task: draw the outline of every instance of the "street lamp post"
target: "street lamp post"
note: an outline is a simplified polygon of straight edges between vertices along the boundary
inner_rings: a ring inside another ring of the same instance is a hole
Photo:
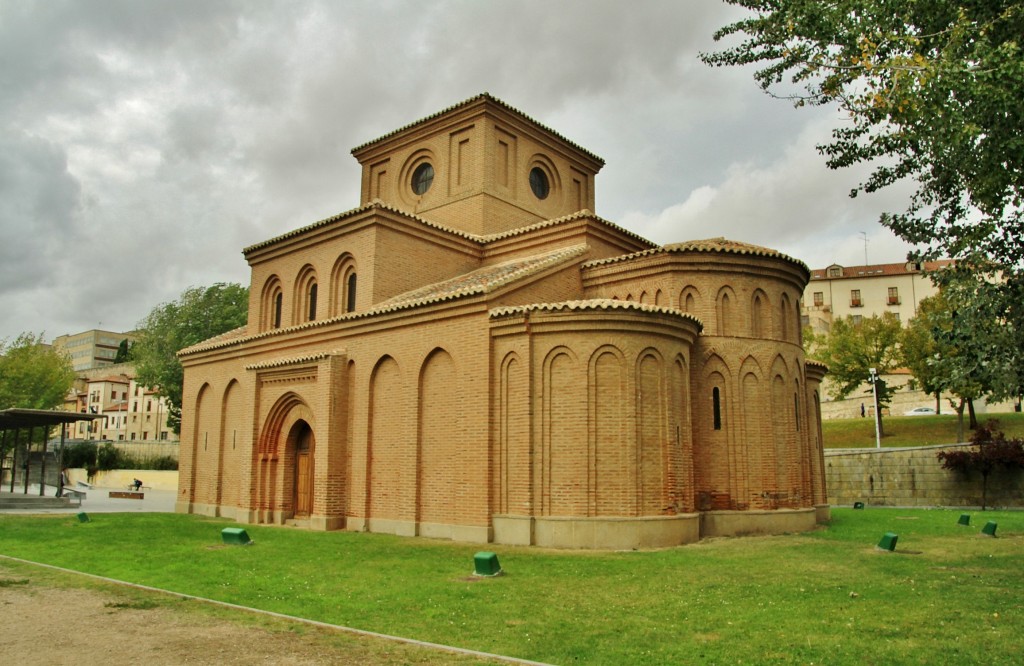
[[[878,376],[875,368],[873,367],[869,369],[869,379],[871,383],[874,408],[876,443],[876,448],[880,448],[881,444],[880,414],[877,388]]]

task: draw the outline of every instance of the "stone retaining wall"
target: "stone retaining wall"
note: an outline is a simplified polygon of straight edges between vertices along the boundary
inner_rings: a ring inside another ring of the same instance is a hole
[[[936,456],[941,450],[954,450],[971,445],[960,444],[911,448],[875,449],[845,449],[825,450],[825,463],[828,500],[831,506],[848,506],[858,501],[877,506],[939,506],[972,507],[982,505],[982,476],[976,472],[967,475],[943,469]],[[989,476],[987,507],[1024,507],[1024,471],[998,469]]]

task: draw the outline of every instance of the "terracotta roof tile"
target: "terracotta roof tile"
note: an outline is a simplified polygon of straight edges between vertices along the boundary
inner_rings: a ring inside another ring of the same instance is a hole
[[[374,199],[363,206],[343,212],[252,245],[243,249],[243,256],[253,251],[273,244],[285,239],[297,236],[307,232],[350,217],[372,210],[383,210],[406,218],[432,228],[480,243],[483,238],[462,231],[443,226],[421,217],[409,213],[388,205],[378,199]]]
[[[350,313],[326,319],[312,321],[288,327],[266,331],[246,336],[244,327],[178,351],[179,357],[229,346],[236,343],[264,338],[276,335],[325,326],[336,322],[361,319],[392,312],[419,307],[473,295],[489,293],[501,287],[582,255],[586,252],[586,245],[578,245],[522,259],[517,259],[476,270],[458,277],[398,295],[364,312]]]
[[[654,247],[654,243],[639,235],[598,216],[589,210],[585,209],[568,215],[543,221],[530,225],[495,234],[479,237],[482,242],[488,243],[532,232],[541,229],[584,219],[590,219],[614,229],[635,239]]]
[[[553,135],[603,165],[604,160],[581,146],[569,140],[552,129],[538,122],[521,111],[488,93],[484,92],[401,127],[373,140],[367,142],[352,149],[353,154],[414,127],[479,101],[486,100],[491,102],[518,116],[524,120],[548,133]]]
[[[572,258],[582,256],[586,251],[586,245],[576,245],[551,252],[512,260],[489,266],[440,282],[407,292],[379,304],[374,310],[383,310],[400,307],[413,303],[423,304],[447,300],[465,295],[489,293],[505,285],[516,281]]]
[[[104,382],[111,383],[128,384],[130,380],[124,376],[108,376],[100,378],[95,378],[87,380],[87,383],[99,383]]]
[[[588,310],[592,311],[603,310],[631,310],[644,312],[675,315],[694,322],[702,329],[703,325],[700,319],[692,315],[671,307],[643,304],[633,301],[629,301],[609,299],[588,299],[551,303],[533,304],[521,306],[500,307],[490,310],[489,315],[492,319],[507,316],[512,316],[534,311]]]
[[[295,365],[313,362],[325,359],[341,352],[322,352],[296,357],[275,359],[273,360],[256,363],[244,366],[246,370],[258,370]]]
[[[810,272],[809,268],[803,262],[775,250],[759,246],[718,237],[709,239],[692,241],[670,244],[635,253],[584,263],[585,268],[633,260],[642,257],[665,253],[708,252],[748,255],[779,258],[797,265]]]
[[[852,266],[840,266],[836,264],[825,268],[815,269],[811,272],[811,280],[860,278],[877,276],[907,275],[923,272],[915,269],[908,269],[908,265],[913,262]],[[920,264],[924,272],[939,270],[952,264],[952,260],[940,260],[932,262],[924,262]],[[837,265],[842,271],[842,276],[828,277],[827,270]]]

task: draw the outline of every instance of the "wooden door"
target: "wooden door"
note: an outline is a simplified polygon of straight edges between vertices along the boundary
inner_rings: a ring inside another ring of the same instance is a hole
[[[313,467],[312,463],[313,433],[309,427],[305,426],[299,436],[297,443],[295,473],[295,516],[309,516],[312,508],[312,481]]]

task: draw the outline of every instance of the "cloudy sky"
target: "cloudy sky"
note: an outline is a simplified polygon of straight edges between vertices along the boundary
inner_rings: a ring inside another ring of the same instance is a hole
[[[902,208],[900,191],[850,200],[847,194],[865,173],[828,170],[815,148],[842,119],[834,109],[799,109],[761,93],[748,70],[707,68],[697,53],[715,48],[711,33],[740,14],[717,0],[575,0],[413,1],[0,0],[0,340],[28,330],[50,338],[93,328],[130,331],[155,305],[175,299],[187,287],[249,280],[241,248],[357,206],[360,173],[350,149],[485,90],[606,159],[596,183],[597,214],[662,244],[718,236],[774,247],[813,266],[865,263],[865,232],[869,263],[903,261],[907,248],[877,223],[879,211]]]

